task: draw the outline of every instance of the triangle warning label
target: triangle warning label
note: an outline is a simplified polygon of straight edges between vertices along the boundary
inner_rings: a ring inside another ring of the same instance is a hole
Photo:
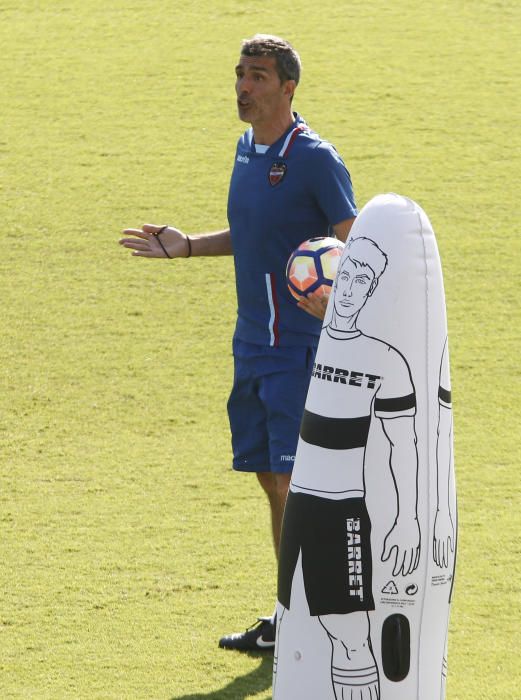
[[[384,587],[383,586],[382,593],[392,595],[396,595],[398,594],[398,590],[396,585],[394,581],[390,580]]]

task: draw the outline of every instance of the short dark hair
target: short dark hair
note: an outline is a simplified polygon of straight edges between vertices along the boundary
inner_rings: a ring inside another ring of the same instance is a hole
[[[347,252],[345,260],[349,259],[357,265],[364,267],[369,267],[372,271],[376,280],[382,275],[386,268],[388,263],[388,257],[373,240],[362,236],[349,239],[345,247]]]
[[[301,61],[299,55],[289,42],[277,36],[265,34],[256,34],[250,39],[243,40],[242,44],[241,55],[246,56],[261,56],[274,57],[276,64],[276,70],[281,83],[290,80],[294,80],[297,85],[299,83],[301,71]]]

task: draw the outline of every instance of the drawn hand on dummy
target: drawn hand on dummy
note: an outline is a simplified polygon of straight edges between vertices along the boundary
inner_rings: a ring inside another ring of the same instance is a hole
[[[433,557],[436,564],[441,568],[447,568],[449,563],[449,550],[454,553],[454,541],[455,539],[453,522],[449,510],[438,510],[436,514],[434,527],[433,550]]]
[[[417,567],[419,563],[420,549],[420,531],[417,519],[404,519],[397,518],[392,528],[385,538],[383,551],[381,557],[382,561],[388,561],[394,550],[394,558],[393,575],[396,576],[400,574],[404,576],[411,574]]]

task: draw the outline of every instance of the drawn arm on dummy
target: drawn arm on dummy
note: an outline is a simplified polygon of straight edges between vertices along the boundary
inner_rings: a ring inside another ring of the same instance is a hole
[[[393,525],[385,539],[381,560],[386,561],[394,554],[393,575],[408,575],[416,569],[419,564],[421,536],[417,515],[417,492],[418,464],[417,441],[413,416],[401,416],[390,419],[381,419],[382,426],[391,448],[389,463],[395,485],[397,500],[397,514]]]
[[[434,527],[433,558],[438,567],[447,568],[449,563],[449,551],[454,552],[455,530],[450,510],[449,491],[449,486],[452,446],[452,410],[440,404],[437,445],[437,508]]]

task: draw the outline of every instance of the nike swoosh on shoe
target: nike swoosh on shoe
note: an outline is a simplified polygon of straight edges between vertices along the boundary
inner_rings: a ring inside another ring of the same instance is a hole
[[[265,641],[262,636],[260,634],[256,641],[257,646],[260,648],[272,648],[276,645],[274,641]]]

